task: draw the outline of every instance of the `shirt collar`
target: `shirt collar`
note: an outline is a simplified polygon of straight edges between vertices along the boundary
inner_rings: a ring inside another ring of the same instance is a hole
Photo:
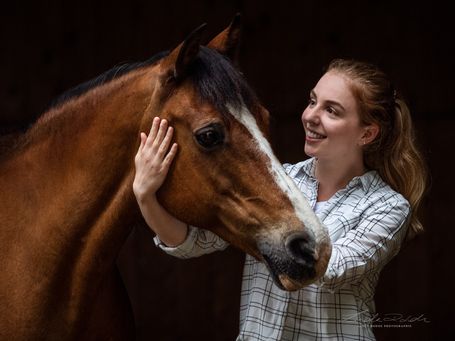
[[[376,182],[379,175],[375,170],[370,170],[363,174],[364,175],[354,177],[349,183],[346,188],[352,188],[356,186],[361,186],[364,192],[368,192],[372,184]],[[300,171],[307,175],[311,180],[317,181],[315,175],[315,171],[316,159],[313,157],[303,162],[302,166]]]
[[[300,170],[302,172],[311,179],[316,181],[315,174],[315,158],[310,158],[303,162],[302,166]]]
[[[369,191],[370,187],[376,182],[377,182],[377,179],[379,176],[376,170],[370,170],[363,174],[363,175],[356,177],[351,180],[351,182],[357,179],[357,180],[360,184],[362,187],[365,193]]]

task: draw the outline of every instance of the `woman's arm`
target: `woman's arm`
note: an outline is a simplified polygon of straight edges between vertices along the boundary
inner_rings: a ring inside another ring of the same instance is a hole
[[[331,290],[335,290],[347,284],[356,283],[369,273],[380,271],[398,252],[406,234],[407,225],[407,219],[410,210],[409,203],[399,195],[395,194],[390,198],[375,205],[368,210],[361,219],[357,227],[349,231],[346,236],[337,240],[332,243],[332,255],[326,273],[319,283],[325,288]]]
[[[148,137],[145,133],[141,133],[141,142],[135,158],[135,163],[136,171],[133,186],[133,190],[142,214],[147,224],[157,235],[163,243],[169,246],[176,246],[180,244],[185,240],[188,230],[187,225],[169,214],[158,202],[156,196],[157,191],[164,181],[168,172],[170,166],[177,152],[177,145],[175,142],[170,148],[173,132],[173,128],[168,126],[167,121],[155,117],[153,121]]]

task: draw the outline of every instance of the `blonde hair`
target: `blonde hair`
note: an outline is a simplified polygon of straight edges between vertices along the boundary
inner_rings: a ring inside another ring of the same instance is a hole
[[[350,81],[353,93],[358,105],[362,124],[369,125],[374,123],[379,126],[380,130],[375,140],[364,146],[364,161],[367,168],[376,170],[385,182],[407,199],[411,207],[409,222],[408,239],[423,231],[423,227],[418,217],[421,201],[427,186],[427,170],[421,154],[416,146],[414,131],[409,109],[402,97],[397,92],[386,75],[374,65],[353,60],[335,59],[329,65],[327,71],[334,71],[344,76]]]

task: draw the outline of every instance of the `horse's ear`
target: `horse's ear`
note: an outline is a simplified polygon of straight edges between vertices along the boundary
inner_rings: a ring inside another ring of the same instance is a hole
[[[241,27],[241,22],[240,20],[241,16],[238,12],[234,17],[230,25],[209,42],[208,47],[213,49],[226,56],[232,61],[236,64],[237,63],[238,51],[240,43]]]
[[[167,82],[170,78],[176,80],[181,80],[185,75],[185,73],[189,65],[194,61],[198,54],[200,47],[203,32],[207,24],[204,23],[193,31],[186,39],[173,50],[169,54],[163,61],[161,65],[165,73],[164,76]]]

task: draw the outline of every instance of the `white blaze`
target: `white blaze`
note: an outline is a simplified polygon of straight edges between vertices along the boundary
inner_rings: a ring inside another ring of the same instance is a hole
[[[243,106],[240,111],[234,110],[232,106],[227,106],[230,112],[236,120],[246,127],[256,142],[259,149],[267,156],[270,161],[269,170],[272,176],[275,180],[278,186],[287,195],[295,210],[297,216],[309,231],[313,233],[317,244],[328,239],[328,233],[326,227],[322,225],[319,219],[315,214],[303,194],[298,188],[294,182],[286,173],[283,167],[279,161],[275,156],[269,143],[260,130],[255,119],[248,109]]]

